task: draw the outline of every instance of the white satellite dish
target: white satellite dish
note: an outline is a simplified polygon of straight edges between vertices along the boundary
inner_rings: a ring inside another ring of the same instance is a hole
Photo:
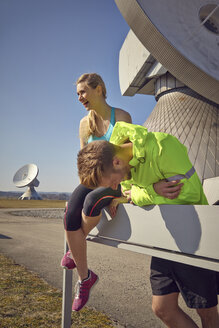
[[[34,164],[27,164],[20,168],[15,174],[13,178],[13,182],[18,188],[22,188],[26,186],[28,186],[28,188],[25,193],[21,196],[18,198],[23,200],[26,199],[30,200],[31,199],[41,200],[42,199],[35,190],[34,187],[38,187],[39,185],[39,181],[37,178],[39,171],[38,167]]]
[[[202,181],[208,179],[219,177],[219,153],[217,149],[219,130],[218,120],[219,108],[219,0],[170,0],[166,1],[160,0],[153,1],[143,0],[114,0],[131,29],[126,38],[120,51],[119,62],[119,74],[121,93],[126,96],[132,96],[136,94],[154,94],[158,102],[144,124],[149,131],[159,131],[174,135],[187,147],[189,157]]]
[[[219,0],[170,0],[166,1],[160,0],[153,1],[141,0],[115,0],[116,3],[123,16],[137,37],[154,58],[166,68],[173,76],[193,90],[204,97],[218,104],[219,104]]]

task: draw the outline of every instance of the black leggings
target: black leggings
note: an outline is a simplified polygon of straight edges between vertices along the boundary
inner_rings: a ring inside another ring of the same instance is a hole
[[[69,200],[65,213],[64,220],[64,224],[65,230],[70,231],[74,231],[78,230],[81,226],[81,222],[82,218],[81,214],[83,209],[83,213],[87,216],[91,216],[92,217],[100,215],[101,211],[105,206],[109,205],[113,198],[121,197],[121,187],[120,184],[117,190],[113,190],[109,188],[100,187],[96,189],[89,189],[84,186],[80,184],[73,192]]]

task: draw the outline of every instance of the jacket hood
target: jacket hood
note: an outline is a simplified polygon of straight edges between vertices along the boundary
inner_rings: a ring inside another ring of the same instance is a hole
[[[133,146],[133,157],[129,163],[131,166],[135,166],[140,163],[144,163],[145,161],[146,154],[145,153],[145,148],[146,140],[148,133],[147,129],[145,127],[128,123],[124,122],[117,122],[114,127],[113,132],[110,139],[110,142],[116,145],[121,145],[129,141],[132,142]]]

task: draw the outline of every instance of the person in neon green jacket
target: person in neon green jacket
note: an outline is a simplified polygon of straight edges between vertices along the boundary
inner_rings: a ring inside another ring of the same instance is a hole
[[[110,142],[116,145],[120,145],[129,140],[133,146],[133,158],[129,161],[131,176],[131,180],[121,183],[124,191],[131,190],[131,199],[135,205],[142,206],[152,204],[208,204],[207,200],[205,196],[197,173],[193,170],[190,178],[186,179],[186,173],[192,169],[192,165],[188,157],[186,147],[178,141],[178,139],[171,135],[159,132],[147,132],[147,129],[141,126],[120,122],[114,129]],[[158,194],[154,189],[154,184],[161,180],[177,180],[178,176],[183,184],[180,193],[177,198],[169,199]]]
[[[203,191],[201,183],[188,157],[187,150],[174,136],[159,132],[148,132],[145,127],[121,122],[117,122],[114,128],[110,141],[99,141],[91,143],[83,148],[78,155],[78,171],[81,183],[90,188],[94,188],[98,186],[109,187],[116,190],[119,183],[121,183],[125,197],[122,201],[130,201],[139,206],[154,204],[209,204]],[[156,315],[170,328],[182,327],[191,328],[197,328],[195,322],[178,306],[178,297],[180,292],[188,307],[195,308],[201,319],[203,327],[212,328],[219,327],[219,318],[217,308],[217,272],[163,259],[152,257],[151,266],[151,284],[153,296],[152,307]],[[116,207],[120,201],[117,200]]]

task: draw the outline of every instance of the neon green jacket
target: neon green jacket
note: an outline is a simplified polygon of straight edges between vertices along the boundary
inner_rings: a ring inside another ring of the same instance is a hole
[[[188,157],[187,151],[186,147],[179,142],[177,138],[168,134],[159,132],[147,132],[146,128],[142,126],[121,122],[117,122],[114,128],[110,141],[112,144],[120,145],[124,143],[128,140],[133,143],[133,157],[129,163],[132,166],[131,171],[131,179],[124,181],[121,183],[123,190],[131,190],[131,196],[133,203],[139,206],[154,204],[208,204],[207,200],[203,191],[202,186],[196,171],[189,179],[185,178],[181,180],[184,184],[178,197],[172,200],[161,196],[156,193],[153,187],[153,184],[163,179],[180,174],[184,175],[193,167]]]

